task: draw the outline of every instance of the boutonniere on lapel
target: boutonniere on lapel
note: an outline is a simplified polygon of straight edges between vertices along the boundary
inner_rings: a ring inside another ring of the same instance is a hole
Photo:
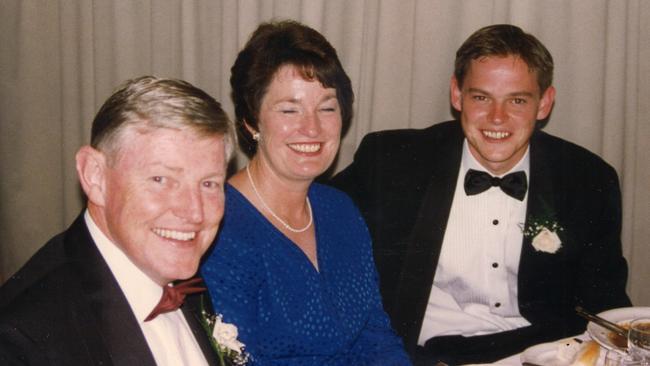
[[[212,347],[219,357],[219,362],[220,366],[243,366],[247,364],[250,356],[244,349],[244,344],[237,339],[238,335],[238,331],[236,326],[232,324],[223,322],[221,314],[210,314],[205,309],[203,298],[201,298],[201,312],[200,321],[209,338]]]
[[[559,223],[550,217],[538,218],[529,217],[525,225],[520,224],[524,237],[528,238],[532,238],[532,245],[535,250],[539,252],[543,252],[553,254],[557,252],[562,246],[562,242],[558,234],[565,230]]]

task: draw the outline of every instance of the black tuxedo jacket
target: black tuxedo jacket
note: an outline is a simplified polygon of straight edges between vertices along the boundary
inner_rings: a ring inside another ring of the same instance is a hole
[[[537,130],[530,140],[530,168],[527,219],[551,216],[565,229],[561,234],[562,248],[554,254],[534,251],[529,237],[523,239],[518,276],[518,300],[520,313],[533,325],[494,336],[469,337],[476,340],[487,339],[486,347],[501,349],[493,358],[517,352],[531,344],[584,332],[585,322],[575,315],[574,307],[578,305],[595,312],[631,304],[625,292],[627,266],[621,252],[620,232],[621,224],[621,205],[618,178],[613,168],[588,150]],[[415,349],[434,276],[448,219],[460,166],[464,136],[459,121],[447,121],[422,130],[399,130],[371,133],[365,137],[356,153],[352,164],[332,179],[332,184],[348,193],[359,206],[371,231],[384,305],[397,332],[404,338],[406,346],[411,352]],[[488,352],[477,348],[476,353]]]
[[[122,291],[91,238],[81,214],[67,230],[53,238],[30,259],[27,264],[0,288],[0,365],[122,365],[155,366],[153,355]],[[210,365],[217,365],[216,357],[198,320],[199,308],[199,296],[190,296],[181,308]]]

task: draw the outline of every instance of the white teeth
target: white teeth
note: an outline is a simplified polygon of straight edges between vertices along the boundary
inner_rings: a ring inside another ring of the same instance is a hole
[[[484,131],[486,130],[482,131],[485,136],[492,139],[502,139],[507,137],[510,136],[510,133],[508,132],[486,131]]]
[[[292,149],[300,152],[311,153],[319,151],[321,149],[321,145],[320,143],[317,143],[313,144],[289,144],[288,146]]]
[[[152,231],[159,236],[166,238],[175,240],[186,241],[193,240],[196,235],[196,232],[184,232],[166,229],[158,228],[154,228]]]

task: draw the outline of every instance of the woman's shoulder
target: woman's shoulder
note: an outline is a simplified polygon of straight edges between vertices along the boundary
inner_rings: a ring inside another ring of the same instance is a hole
[[[260,239],[260,235],[268,237],[267,233],[261,235],[259,231],[264,231],[266,227],[261,219],[261,215],[249,201],[234,186],[227,184],[225,188],[225,203],[224,214],[215,241],[219,251],[234,251],[238,253],[260,251],[260,246],[264,243]]]
[[[330,229],[337,231],[342,231],[350,233],[357,232],[361,235],[366,235],[367,229],[360,211],[350,197],[344,192],[332,187],[317,183],[313,183],[309,195],[314,211],[319,223],[326,226]]]
[[[309,196],[311,200],[316,200],[329,202],[343,205],[348,204],[352,204],[351,198],[344,192],[334,187],[320,183],[314,182],[310,188]]]
[[[257,210],[244,195],[234,186],[229,183],[226,183],[225,190],[225,204],[223,221],[227,220],[228,216],[233,216],[238,218],[232,222],[231,224],[237,224],[240,226],[249,224],[249,221],[256,219],[256,214]]]
[[[346,213],[353,216],[360,216],[360,213],[356,205],[348,195],[348,194],[338,189],[331,186],[318,183],[315,182],[311,185],[309,195],[311,203],[322,211],[334,211],[338,214],[346,215]]]

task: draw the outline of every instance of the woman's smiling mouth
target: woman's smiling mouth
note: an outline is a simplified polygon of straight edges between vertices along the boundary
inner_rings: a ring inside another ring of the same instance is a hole
[[[314,153],[320,151],[322,144],[320,143],[298,143],[294,144],[288,144],[287,146],[293,150],[298,152],[305,153]]]

